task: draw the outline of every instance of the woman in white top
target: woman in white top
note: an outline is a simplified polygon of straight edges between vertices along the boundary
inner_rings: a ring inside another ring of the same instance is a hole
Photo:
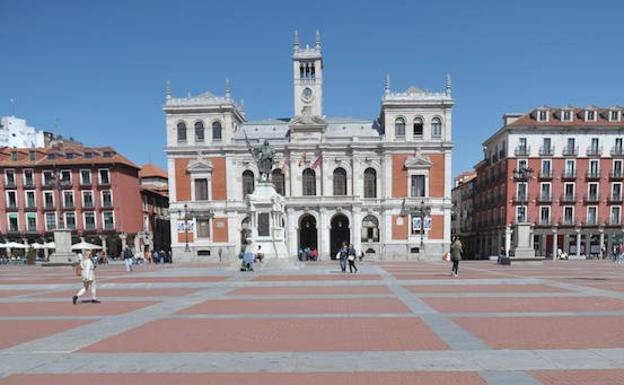
[[[96,296],[95,267],[94,263],[90,257],[90,252],[86,250],[84,258],[80,254],[81,279],[83,283],[83,286],[72,299],[73,304],[76,304],[79,297],[83,295],[90,289],[92,298],[91,301],[93,303],[100,303]]]

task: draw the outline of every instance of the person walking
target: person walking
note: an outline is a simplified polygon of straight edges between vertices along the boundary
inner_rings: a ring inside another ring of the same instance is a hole
[[[84,257],[79,253],[80,263],[79,262],[80,270],[80,275],[83,285],[83,287],[72,297],[72,303],[76,306],[78,298],[85,294],[90,289],[92,300],[91,298],[91,303],[101,303],[96,296],[95,267],[95,265],[92,260],[90,251],[86,251]]]
[[[453,264],[452,269],[451,276],[458,277],[458,272],[459,263],[461,260],[463,251],[463,247],[461,242],[457,236],[451,246],[450,255],[451,253],[451,260]]]
[[[342,247],[338,253],[338,257],[340,265],[341,271],[346,274],[346,267],[348,255],[348,250],[346,242],[344,242]]]
[[[353,245],[354,244],[351,244],[348,251],[348,255],[347,260],[348,260],[349,268],[350,273],[357,273],[358,270],[355,264],[356,258],[357,253]]]
[[[123,258],[125,263],[126,271],[127,272],[132,272],[133,270],[133,256],[132,252],[129,247],[126,246],[126,247],[123,252]]]

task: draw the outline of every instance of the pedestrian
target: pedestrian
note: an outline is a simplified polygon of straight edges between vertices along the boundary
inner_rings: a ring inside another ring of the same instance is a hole
[[[358,270],[355,264],[356,258],[356,251],[353,245],[354,244],[351,244],[348,251],[348,255],[347,260],[348,258],[349,269],[350,273],[357,273]]]
[[[219,248],[218,251],[219,262],[222,263],[222,254],[223,252],[222,248]]]
[[[344,242],[342,247],[339,251],[337,255],[337,259],[339,259],[340,267],[342,272],[346,274],[346,267],[348,255],[348,250],[346,242]]]
[[[452,269],[451,276],[458,277],[458,271],[459,263],[462,257],[463,247],[461,242],[457,236],[451,246],[451,260],[453,264]]]
[[[251,246],[248,246],[245,251],[242,257],[242,264],[241,271],[254,271],[253,267],[254,259],[255,259],[254,254],[251,250]]]
[[[127,245],[123,252],[123,258],[125,263],[126,271],[127,272],[132,272],[133,270],[133,257],[134,257],[132,252],[128,246]]]
[[[76,306],[78,298],[85,294],[90,289],[92,300],[91,298],[91,303],[100,303],[96,296],[95,267],[89,251],[86,251],[84,256],[81,254],[79,254],[80,261],[79,265],[80,275],[83,285],[83,286],[73,297],[71,302]]]
[[[261,245],[258,245],[258,247],[255,258],[258,262],[262,263],[264,258],[264,254],[261,250]]]
[[[158,263],[159,263],[160,260],[158,251],[156,250],[155,249],[152,253],[151,257],[151,261],[149,262]]]

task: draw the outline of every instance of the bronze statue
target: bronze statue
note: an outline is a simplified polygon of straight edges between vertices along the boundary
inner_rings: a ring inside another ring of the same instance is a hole
[[[274,158],[274,151],[271,147],[267,139],[265,139],[263,143],[256,146],[252,146],[247,138],[245,133],[245,137],[247,144],[247,146],[258,168],[260,175],[260,180],[266,181],[269,180],[269,177],[273,168]]]

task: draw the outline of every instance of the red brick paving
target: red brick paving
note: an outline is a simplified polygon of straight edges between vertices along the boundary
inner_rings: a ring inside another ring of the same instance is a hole
[[[622,317],[532,317],[468,318],[454,317],[454,321],[474,335],[482,339],[489,345],[498,349],[577,349],[600,348],[621,348],[624,344],[624,328],[622,328]]]
[[[360,313],[406,313],[410,311],[400,300],[391,298],[369,298],[365,299],[309,299],[297,300],[285,299],[263,300],[209,300],[178,312],[180,314],[302,314]]]
[[[253,279],[255,281],[325,281],[348,280],[353,280],[357,281],[364,280],[381,280],[380,276],[376,274],[362,274],[339,273],[334,274],[294,275],[264,275],[258,276]]]
[[[157,288],[145,289],[141,288],[123,289],[116,289],[98,288],[97,292],[100,299],[104,300],[108,297],[157,297],[161,296],[165,297],[176,296],[184,296],[193,293],[199,289],[175,288]],[[70,297],[75,294],[76,290],[72,290],[68,291],[48,293],[35,296],[38,297],[47,298]]]
[[[318,351],[391,351],[414,350],[438,350],[448,348],[423,322],[416,318],[352,318],[262,319],[245,318],[247,319],[176,319],[158,320],[87,347],[82,351],[89,352],[274,352],[291,351],[295,352]]]
[[[105,280],[108,283],[175,283],[198,282],[217,282],[222,281],[228,278],[227,276],[185,276],[163,277],[144,277],[128,276],[126,277],[119,277]]]
[[[71,297],[67,297],[67,302],[48,302],[26,303],[0,303],[0,315],[5,316],[19,317],[24,316],[73,316],[77,315],[81,316],[88,315],[115,315],[133,311],[153,304],[156,302],[107,302],[103,299],[101,304],[81,303],[74,305],[71,302]],[[90,299],[90,295],[86,295],[79,300],[86,300]]]
[[[465,372],[358,372],[356,373],[227,373],[203,374],[75,374],[53,375],[16,375],[0,380],[0,385],[133,385],[141,384],[160,385],[178,384],[183,385],[260,385],[264,384],[279,385],[422,385],[487,385],[476,373]]]
[[[39,292],[35,290],[0,290],[0,298],[3,298],[17,296],[29,294],[33,294],[37,292]]]
[[[77,327],[92,321],[80,320],[0,320],[0,349],[4,349],[30,341],[36,339],[44,337]]]
[[[426,302],[440,312],[562,312],[571,311],[575,312],[588,311],[624,311],[624,300],[611,298],[593,297],[546,297],[524,298],[500,298],[424,298]]]
[[[464,293],[468,292],[473,293],[479,292],[496,293],[530,292],[568,292],[568,290],[546,285],[414,285],[405,287],[414,293],[445,293],[449,292]]]
[[[607,370],[569,370],[563,371],[551,370],[530,372],[531,375],[546,385],[620,385],[624,384],[624,369],[611,369]]]
[[[369,294],[389,294],[392,292],[385,286],[340,286],[318,287],[307,287],[247,287],[237,289],[227,294],[232,296],[243,295],[320,295],[353,294],[358,294],[362,295]]]

